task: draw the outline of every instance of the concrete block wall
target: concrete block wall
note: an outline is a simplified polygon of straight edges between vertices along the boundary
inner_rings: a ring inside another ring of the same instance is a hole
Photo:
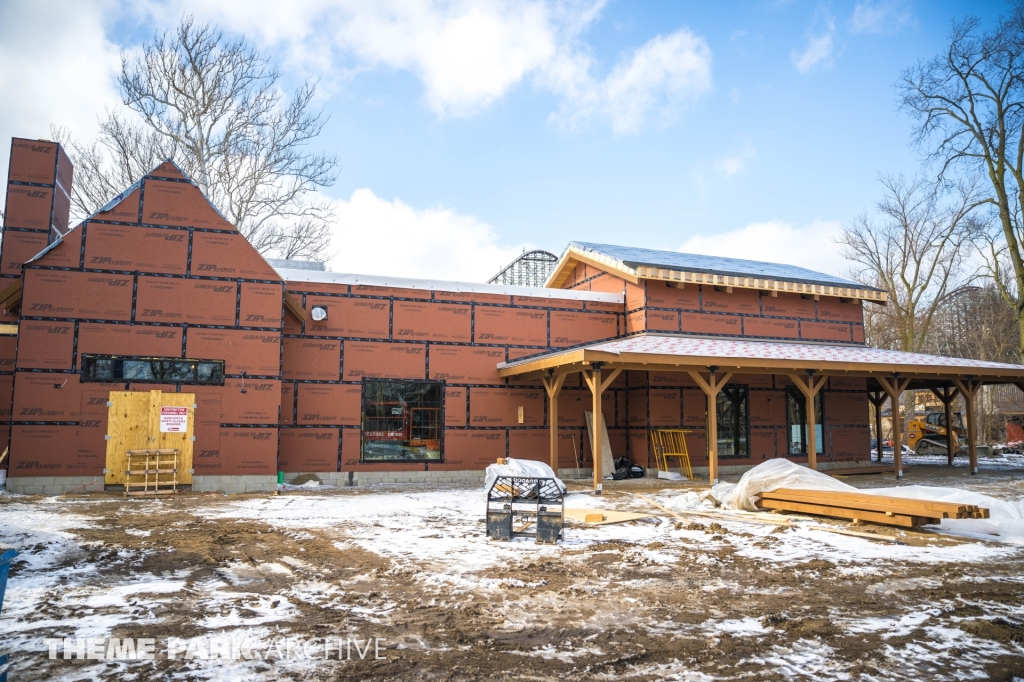
[[[15,477],[7,479],[6,488],[9,492],[28,495],[58,495],[75,490],[79,492],[102,492],[104,488],[104,480],[102,475],[98,476],[56,476]]]
[[[265,475],[194,475],[192,489],[198,492],[251,493],[258,492],[272,492],[277,490],[277,477]]]
[[[453,483],[483,483],[485,471],[481,470],[458,471],[454,470],[424,471],[390,471],[374,470],[351,472],[351,484],[349,479],[350,472],[331,472],[285,473],[285,482],[300,484],[314,476],[323,484],[339,487],[372,485],[377,484],[424,483],[448,484]]]

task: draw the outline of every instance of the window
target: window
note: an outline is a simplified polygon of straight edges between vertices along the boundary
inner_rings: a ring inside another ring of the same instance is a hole
[[[718,458],[744,458],[749,457],[749,441],[748,437],[749,427],[748,390],[747,386],[739,386],[727,385],[718,393],[717,402]]]
[[[174,383],[220,385],[224,385],[224,360],[206,360],[119,356],[82,354],[82,381],[120,381],[140,383]]]
[[[797,387],[789,386],[786,391],[788,446],[788,454],[793,456],[807,455],[806,436],[807,421],[806,416],[806,399],[804,395]],[[824,453],[823,416],[823,393],[819,392],[815,397],[815,431],[816,451],[819,455]]]
[[[364,379],[362,397],[362,461],[372,462],[395,461],[442,461],[443,408],[444,384],[439,381],[396,381]]]

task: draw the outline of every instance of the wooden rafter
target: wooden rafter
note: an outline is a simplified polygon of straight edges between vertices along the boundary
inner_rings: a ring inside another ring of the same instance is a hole
[[[953,466],[955,453],[953,441],[952,416],[951,406],[953,401],[960,395],[960,388],[943,387],[942,389],[931,388],[931,392],[943,403],[946,428],[947,462],[948,466]]]
[[[813,373],[809,370],[805,377],[794,373],[789,375],[791,379],[805,397],[806,431],[806,440],[808,459],[808,466],[812,469],[817,469],[817,432],[815,402],[815,398],[827,381],[827,375]]]
[[[23,278],[19,278],[0,292],[0,304],[5,314],[15,311],[20,304],[22,296],[23,282]]]
[[[603,414],[601,400],[603,392],[618,375],[622,369],[613,369],[606,378],[602,378],[602,369],[600,365],[595,365],[592,369],[583,371],[582,375],[591,391],[593,400],[592,409],[591,448],[593,459],[594,489],[600,491],[603,474],[602,468],[603,432]]]
[[[901,378],[893,373],[891,381],[885,376],[881,375],[875,376],[876,380],[888,396],[891,402],[892,410],[892,421],[894,461],[897,479],[902,479],[902,445],[901,422],[899,407],[900,396],[910,383],[910,378]],[[881,450],[881,445],[879,441],[879,450]]]
[[[729,371],[719,374],[714,366],[708,366],[706,375],[698,371],[689,371],[688,374],[707,396],[708,403],[707,416],[707,440],[709,467],[709,479],[712,484],[718,483],[717,415],[717,395],[733,376],[733,372]]]
[[[300,301],[292,294],[286,291],[284,297],[285,306],[287,311],[291,313],[299,322],[306,322],[306,313]]]
[[[978,463],[976,442],[977,438],[974,405],[977,395],[985,382],[973,378],[966,379],[955,379],[954,383],[964,398],[967,415],[967,435],[969,459],[969,468],[972,475],[978,473]]]
[[[565,381],[567,374],[563,373],[555,375],[552,369],[547,376],[541,377],[548,399],[548,415],[550,446],[550,461],[552,470],[558,475],[558,398]]]

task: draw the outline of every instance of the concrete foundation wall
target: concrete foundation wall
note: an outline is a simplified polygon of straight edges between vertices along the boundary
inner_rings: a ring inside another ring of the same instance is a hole
[[[20,477],[8,478],[6,482],[6,489],[10,492],[29,495],[59,495],[79,488],[78,492],[102,492],[104,488],[104,479],[102,475],[98,477],[88,476],[45,477]]]
[[[483,484],[485,471],[481,470],[470,471],[365,471],[351,472],[351,484],[349,472],[285,472],[285,481],[290,484],[300,484],[314,478],[324,484],[338,487],[359,486],[387,483],[476,483]]]
[[[193,475],[192,490],[200,492],[249,493],[254,492],[274,492],[277,488],[277,477],[265,475],[243,475],[237,476],[225,475],[221,476],[201,475]]]

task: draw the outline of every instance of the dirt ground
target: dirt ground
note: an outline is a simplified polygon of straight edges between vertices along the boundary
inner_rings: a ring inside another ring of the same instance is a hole
[[[54,498],[0,495],[0,546],[18,547],[0,627],[0,648],[12,652],[12,680],[73,679],[379,679],[396,680],[683,679],[1024,679],[1024,545],[862,525],[862,529],[900,539],[895,544],[814,531],[704,518],[678,519],[645,505],[636,492],[668,498],[693,486],[648,479],[611,484],[601,498],[575,494],[567,504],[655,512],[657,518],[609,526],[570,526],[557,548],[528,542],[494,543],[485,539],[483,490],[425,486],[324,489],[269,495],[182,494],[172,499],[127,500],[112,493]],[[334,661],[286,660],[225,661],[203,660],[107,661],[49,660],[43,639],[58,637],[152,637],[158,640],[218,636],[381,639],[380,659]],[[906,482],[960,486],[1009,500],[1024,498],[1024,468],[1008,467],[967,478],[964,469],[910,463]],[[893,486],[892,477],[870,476],[845,479],[858,487]],[[585,490],[585,482],[570,482],[571,489]]]

